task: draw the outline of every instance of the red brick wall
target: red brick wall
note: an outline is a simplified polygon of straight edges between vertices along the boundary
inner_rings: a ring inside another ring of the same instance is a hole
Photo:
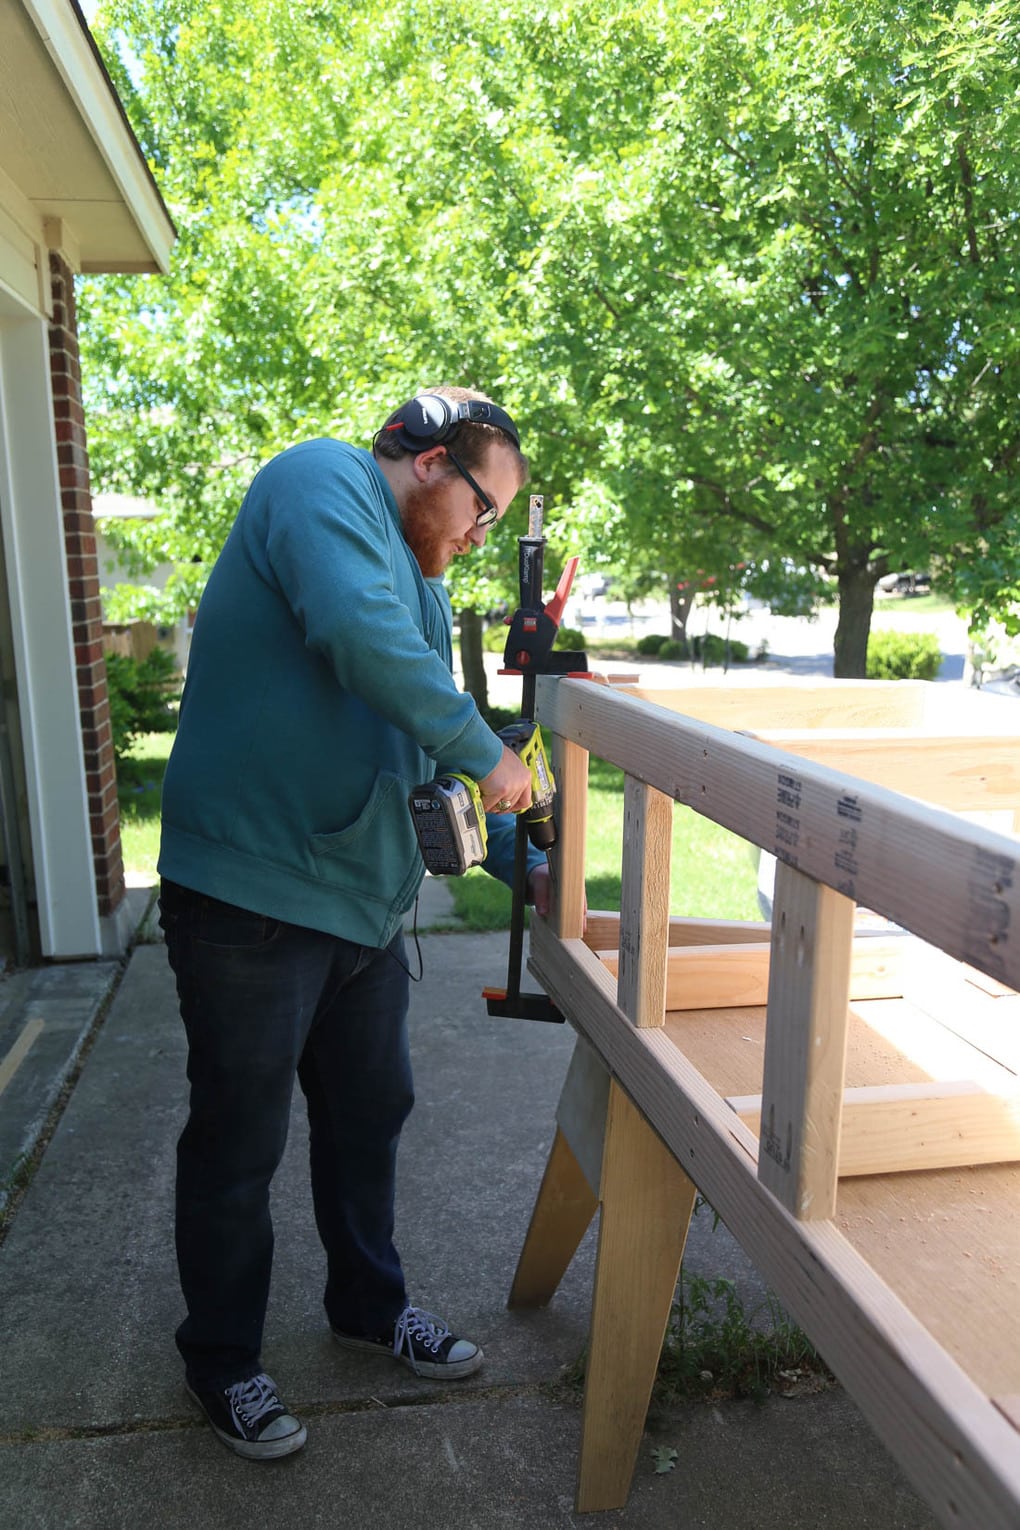
[[[79,701],[99,913],[104,917],[115,911],[125,894],[115,767],[103,654],[101,609],[84,415],[82,404],[73,273],[61,254],[50,252],[50,272],[53,300],[53,316],[49,331],[51,376]]]

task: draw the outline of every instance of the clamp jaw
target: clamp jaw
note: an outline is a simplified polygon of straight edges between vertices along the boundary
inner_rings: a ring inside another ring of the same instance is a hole
[[[504,651],[505,672],[533,676],[587,672],[587,655],[583,652],[553,651],[553,645],[579,562],[577,557],[570,558],[565,566],[554,594],[548,603],[543,602],[542,592],[545,539],[542,533],[544,496],[534,495],[529,499],[529,527],[527,536],[519,538],[519,607],[509,620],[510,629]],[[532,711],[523,714],[533,721],[533,690],[532,686]]]

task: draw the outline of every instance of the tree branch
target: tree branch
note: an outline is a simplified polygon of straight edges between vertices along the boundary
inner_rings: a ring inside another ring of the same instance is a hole
[[[881,394],[874,394],[865,416],[865,432],[849,464],[849,471],[853,472],[874,450],[877,443],[877,433],[874,428],[882,412],[883,401]]]
[[[614,307],[598,284],[593,283],[591,289],[594,294],[597,298],[607,309],[617,322],[619,322],[621,315],[620,311]],[[635,308],[641,306],[640,304],[635,304]]]
[[[964,140],[965,135],[961,133],[956,140],[956,151],[961,177],[965,221],[969,258],[972,265],[979,265],[981,261],[974,218],[973,171],[967,154]]]
[[[719,511],[729,518],[750,526],[768,536],[774,536],[778,533],[776,525],[736,505],[729,491],[721,484],[704,476],[681,469],[680,476],[701,487],[706,489],[716,498]]]
[[[864,198],[861,188],[856,186],[845,169],[832,143],[830,133],[822,132],[821,139],[825,152],[825,156],[834,168],[838,178],[854,199],[860,204],[864,203]]]

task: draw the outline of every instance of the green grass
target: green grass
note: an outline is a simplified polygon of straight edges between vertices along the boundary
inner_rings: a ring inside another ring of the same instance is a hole
[[[160,831],[160,799],[163,776],[173,741],[172,733],[150,733],[137,738],[125,757],[118,763],[118,797],[120,808],[122,853],[126,872],[149,876],[155,883]]]
[[[677,806],[674,811],[671,869],[671,914],[712,918],[757,919],[761,917],[757,899],[757,849],[689,809]],[[618,910],[620,906],[620,876],[623,824],[623,772],[593,757],[590,762],[586,875],[587,902],[591,909]],[[448,881],[456,913],[468,929],[493,930],[509,927],[511,900],[510,891],[479,869]]]
[[[917,614],[941,614],[955,611],[955,603],[941,594],[930,593],[925,595],[913,596],[883,597],[876,599],[873,612],[873,623],[878,620],[889,617],[895,618],[900,615],[912,617]]]

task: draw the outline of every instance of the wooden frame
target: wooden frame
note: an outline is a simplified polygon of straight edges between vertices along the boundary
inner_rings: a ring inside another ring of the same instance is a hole
[[[577,1504],[582,1511],[625,1503],[696,1185],[740,1240],[770,1285],[811,1337],[944,1523],[1015,1527],[1020,1515],[1020,1234],[1015,1209],[1020,1182],[1020,1057],[1009,1053],[1009,1017],[1020,1022],[1020,903],[1014,839],[887,789],[924,758],[913,779],[962,810],[1016,809],[1020,796],[1012,709],[966,707],[967,746],[958,753],[936,710],[938,687],[840,684],[749,691],[745,717],[760,737],[740,736],[691,712],[740,719],[729,692],[694,686],[665,706],[585,681],[538,681],[538,714],[552,732],[561,799],[557,906],[550,921],[533,921],[530,967],[579,1034],[561,1103],[556,1138],[510,1300],[533,1305],[549,1300],[598,1204],[602,1207]],[[683,802],[779,858],[771,928],[668,917],[671,802]],[[583,916],[586,769],[589,750],[626,771],[622,914]],[[870,780],[819,762],[821,733],[806,726],[812,715],[861,723],[850,759]],[[858,934],[858,904],[899,927],[879,937]],[[785,734],[779,749],[765,730],[770,716]],[[925,750],[913,741],[933,724]]]

